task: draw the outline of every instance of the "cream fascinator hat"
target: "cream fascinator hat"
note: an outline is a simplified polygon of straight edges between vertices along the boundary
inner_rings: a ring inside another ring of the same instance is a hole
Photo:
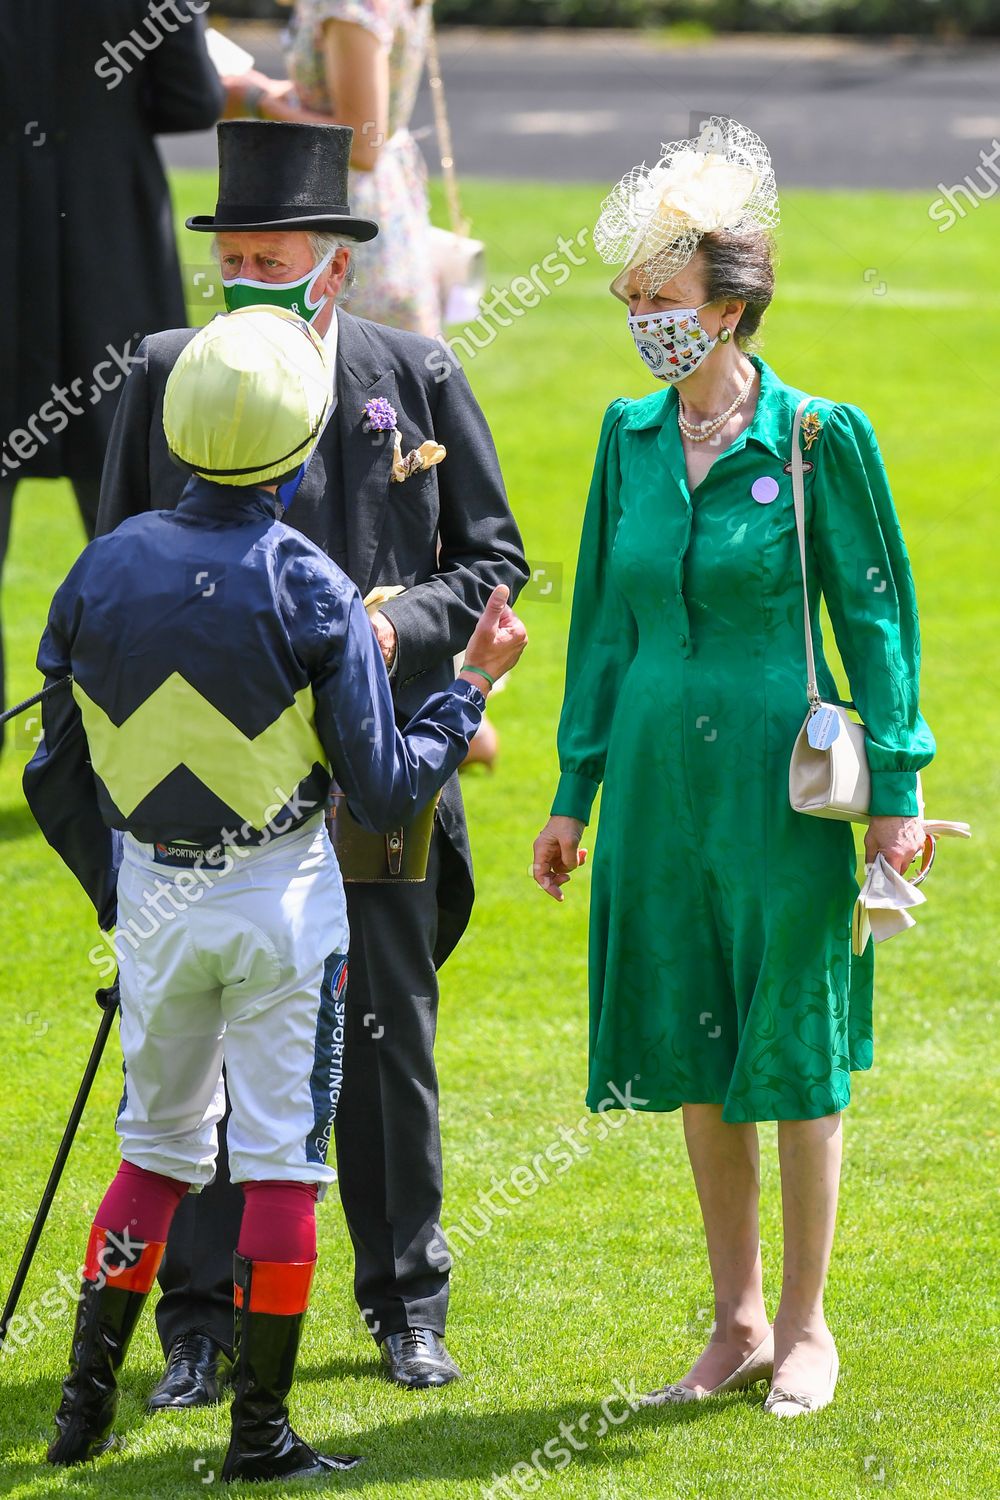
[[[644,163],[625,175],[604,201],[592,240],[603,260],[623,267],[611,284],[611,291],[623,301],[629,273],[641,266],[639,285],[649,296],[692,260],[702,235],[713,230],[769,229],[779,222],[777,190],[768,149],[755,133],[727,117],[711,116],[697,138],[664,143],[659,161],[650,169]]]

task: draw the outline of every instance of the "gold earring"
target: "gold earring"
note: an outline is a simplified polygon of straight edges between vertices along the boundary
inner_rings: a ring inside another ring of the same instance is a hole
[[[718,338],[720,343],[728,343],[732,336],[731,330],[727,327],[723,327],[720,331]]]

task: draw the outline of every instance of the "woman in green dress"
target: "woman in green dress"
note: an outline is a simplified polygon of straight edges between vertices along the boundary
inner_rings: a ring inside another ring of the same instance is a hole
[[[771,1379],[765,1410],[784,1417],[818,1409],[832,1398],[839,1363],[822,1307],[834,1227],[841,1152],[840,1116],[850,1097],[850,1074],[872,1063],[872,948],[855,957],[851,940],[856,858],[850,825],[795,813],[789,804],[787,767],[806,709],[801,578],[789,467],[793,415],[802,396],[748,349],[774,290],[769,227],[778,219],[773,177],[764,145],[736,124],[714,118],[698,141],[671,143],[654,170],[636,169],[605,202],[594,243],[623,267],[611,288],[627,305],[638,350],[667,386],[642,399],[614,401],[605,416],[583,525],[558,742],[561,775],[549,822],[535,843],[534,878],[555,899],[584,856],[578,846],[599,786],[604,787],[592,878],[590,945],[590,1107],[617,1095],[648,1111],[680,1109],[703,1216],[715,1296],[714,1336],[685,1377],[648,1397],[651,1402],[687,1401]],[[915,774],[933,755],[934,741],[918,710],[919,633],[910,567],[878,447],[867,417],[856,407],[816,398],[804,422],[808,556],[820,695],[838,701],[822,649],[817,596],[824,594],[853,699],[866,725],[872,788],[866,855],[905,870],[924,844]],[[757,1121],[778,1120],[785,1253],[781,1300],[771,1327],[762,1295]]]

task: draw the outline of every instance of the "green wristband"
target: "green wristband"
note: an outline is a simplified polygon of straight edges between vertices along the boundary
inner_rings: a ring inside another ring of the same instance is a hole
[[[495,684],[495,680],[485,669],[463,662],[461,670],[478,674],[485,678],[492,688]]]

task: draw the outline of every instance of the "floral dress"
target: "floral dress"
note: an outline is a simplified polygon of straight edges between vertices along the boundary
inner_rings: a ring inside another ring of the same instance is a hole
[[[381,233],[372,241],[359,247],[354,257],[357,278],[346,305],[352,313],[389,325],[436,336],[440,329],[438,298],[429,245],[429,213],[426,166],[409,128],[426,53],[431,16],[431,3],[412,4],[412,0],[297,0],[285,60],[303,107],[336,117],[337,105],[328,93],[321,41],[323,25],[331,20],[356,24],[373,33],[389,53],[389,138],[381,148],[374,171],[350,171],[349,195],[352,214],[377,221]]]
[[[842,1110],[850,1099],[851,1073],[872,1063],[872,945],[858,958],[850,945],[856,859],[851,826],[798,813],[789,806],[788,765],[794,739],[806,714],[801,578],[789,466],[793,415],[801,395],[754,356],[761,387],[753,421],[689,492],[674,388],[634,401],[616,401],[606,415],[584,527],[574,593],[564,702],[558,738],[562,776],[551,812],[587,821],[600,783],[604,788],[593,864],[590,936],[590,1107],[624,1096],[637,1108],[672,1111],[683,1103],[719,1103],[727,1122],[814,1118]],[[853,696],[867,729],[873,815],[915,815],[917,771],[931,759],[935,743],[918,709],[919,633],[911,573],[884,468],[870,424],[858,408],[817,399],[811,404],[819,434],[807,455],[806,510],[813,632],[822,697],[834,702],[837,690],[822,654],[818,596],[823,591]]]

